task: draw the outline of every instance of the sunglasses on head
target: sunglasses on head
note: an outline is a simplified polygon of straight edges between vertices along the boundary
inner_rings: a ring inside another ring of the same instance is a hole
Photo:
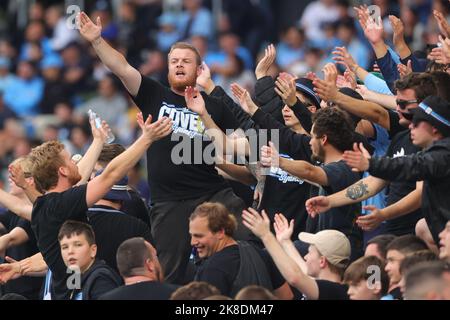
[[[418,100],[405,100],[397,99],[396,102],[399,107],[401,110],[405,110],[407,107],[409,105],[418,103]]]

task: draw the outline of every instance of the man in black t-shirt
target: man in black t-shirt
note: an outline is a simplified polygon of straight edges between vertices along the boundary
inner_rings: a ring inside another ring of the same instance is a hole
[[[269,147],[262,147],[261,162],[265,167],[279,167],[289,173],[313,184],[320,186],[320,194],[332,194],[347,187],[360,179],[360,174],[354,173],[348,165],[342,160],[343,152],[349,149],[353,140],[353,131],[345,112],[334,107],[319,110],[314,116],[310,142],[313,159],[324,164],[323,166],[316,166],[306,161],[293,161],[280,157],[273,144]],[[360,213],[360,205],[351,205],[328,211],[319,216],[317,231],[332,229],[340,231],[348,237],[352,247],[352,260],[356,259],[362,255],[362,232],[356,224],[355,219]]]
[[[117,265],[120,273],[124,280],[125,285],[117,288],[101,296],[99,300],[169,300],[170,296],[177,288],[176,286],[163,283],[164,279],[163,271],[159,262],[156,250],[150,243],[141,238],[132,238],[123,242],[119,247],[117,251]]]
[[[195,209],[190,218],[189,231],[191,235],[191,243],[200,259],[199,266],[194,280],[206,282],[218,288],[223,296],[235,296],[239,290],[249,285],[259,285],[271,290],[281,299],[291,299],[292,295],[286,282],[277,271],[269,257],[264,256],[260,250],[245,242],[237,242],[232,238],[236,228],[236,221],[227,209],[219,203],[204,203]]]
[[[86,211],[105,195],[109,191],[116,181],[125,175],[137,162],[151,144],[155,141],[171,133],[172,127],[171,121],[166,118],[151,124],[151,116],[144,122],[142,114],[138,114],[138,123],[143,131],[142,136],[122,154],[113,160],[105,169],[102,174],[94,178],[87,185],[75,186],[81,179],[78,168],[72,160],[68,152],[64,149],[64,145],[55,141],[45,143],[33,149],[28,158],[32,164],[32,172],[34,180],[46,193],[36,199],[33,207],[31,225],[36,237],[39,250],[42,254],[44,259],[52,274],[52,287],[51,293],[53,299],[68,299],[68,292],[66,282],[68,276],[66,268],[62,259],[57,237],[61,225],[67,220],[86,221]],[[92,166],[89,171],[91,171],[96,159],[94,157]],[[19,187],[27,188],[23,184]]]
[[[170,89],[160,83],[142,75],[126,61],[122,54],[111,47],[101,36],[101,24],[99,19],[95,25],[83,11],[79,16],[81,35],[90,42],[100,59],[115,75],[119,77],[136,104],[145,115],[151,115],[156,119],[166,116],[173,120],[174,134],[154,144],[147,152],[148,181],[152,195],[151,227],[156,248],[160,254],[161,262],[167,274],[167,282],[182,284],[186,282],[185,275],[190,253],[188,226],[188,219],[195,207],[206,201],[217,201],[223,203],[233,213],[238,216],[245,206],[244,202],[234,194],[230,187],[218,173],[213,163],[209,164],[203,158],[204,151],[212,144],[204,136],[205,127],[197,114],[187,109],[184,94],[186,87],[196,85],[197,77],[202,73],[201,58],[195,47],[185,43],[175,43],[169,54],[169,68],[168,77]],[[222,131],[238,128],[233,114],[219,100],[202,93],[208,112]],[[246,229],[241,227],[238,231],[237,238],[247,238]]]

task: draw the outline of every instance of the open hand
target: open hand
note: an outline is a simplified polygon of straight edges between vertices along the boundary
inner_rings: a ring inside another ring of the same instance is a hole
[[[295,80],[292,77],[280,75],[277,79],[275,83],[275,91],[281,98],[285,104],[291,107],[294,106],[297,101]]]
[[[97,17],[97,19],[95,25],[85,12],[82,12],[77,15],[77,22],[79,26],[80,34],[88,41],[92,43],[94,41],[100,38],[101,36],[102,26],[100,17]]]
[[[185,99],[187,107],[192,111],[202,116],[206,115],[207,111],[206,109],[204,100],[201,94],[198,89],[191,87],[187,87],[185,90]]]
[[[397,67],[399,73],[401,78],[402,78],[409,74],[413,72],[412,67],[411,59],[410,61],[409,59],[406,66],[403,64],[398,64]]]
[[[378,17],[377,21],[372,21],[372,19],[369,19],[369,23],[368,21],[365,31],[364,29],[364,34],[371,44],[376,44],[382,41],[383,41],[384,30],[383,23],[381,17]]]
[[[214,89],[215,85],[213,81],[212,81],[210,68],[208,66],[205,62],[203,62],[201,68],[202,69],[201,73],[197,78],[196,83],[208,93],[209,93]]]
[[[277,240],[281,243],[281,242],[286,241],[290,241],[294,230],[294,221],[292,218],[289,223],[288,221],[284,215],[280,213],[279,213],[275,215],[274,228],[276,235]]]
[[[305,206],[308,213],[312,218],[315,218],[318,214],[323,213],[331,209],[331,205],[330,202],[326,196],[317,196],[312,198],[311,198],[306,201]]]
[[[364,210],[368,210],[372,212],[371,213],[366,215],[363,215],[359,216],[356,222],[361,229],[365,231],[371,231],[375,229],[385,220],[381,214],[381,213],[380,209],[379,209],[374,206],[371,205],[363,207]]]
[[[249,229],[258,237],[262,239],[263,238],[270,233],[270,221],[265,211],[263,210],[261,215],[255,210],[251,208],[247,209],[249,210],[244,210],[242,216],[243,220],[243,224]]]
[[[234,97],[238,100],[241,107],[246,113],[252,116],[258,109],[258,107],[252,100],[250,95],[247,90],[243,88],[239,85],[237,83],[233,83],[231,86],[232,94],[233,92]]]
[[[268,72],[270,68],[274,62],[276,58],[276,49],[274,45],[270,44],[265,50],[265,54],[258,64],[255,70],[255,74],[257,79],[260,79],[268,75]]]
[[[357,143],[354,142],[353,151],[346,150],[343,155],[343,159],[347,164],[348,166],[352,168],[352,171],[357,172],[363,172],[369,170],[369,161],[371,158],[370,154],[364,147],[362,143],[359,144],[359,148]]]
[[[144,121],[142,113],[137,113],[137,122],[143,132],[143,135],[150,139],[151,142],[157,141],[168,135],[172,132],[172,126],[173,124],[171,119],[166,117],[162,117],[157,121],[152,124],[152,117],[150,114],[147,118],[145,122]]]
[[[357,64],[353,57],[350,54],[346,48],[347,47],[336,47],[334,51],[331,53],[334,55],[332,59],[338,64],[342,65],[351,70],[355,70],[357,66]]]

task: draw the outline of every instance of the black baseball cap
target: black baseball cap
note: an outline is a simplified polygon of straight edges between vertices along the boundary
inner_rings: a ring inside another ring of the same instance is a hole
[[[446,137],[450,137],[450,103],[442,98],[435,96],[429,96],[416,108],[408,110],[413,114],[413,123],[418,123],[421,121],[425,121],[429,123],[439,131],[443,135]]]
[[[308,97],[314,104],[319,110],[320,107],[321,99],[315,94],[312,80],[311,80],[307,78],[299,78],[295,80],[296,84],[296,90]]]

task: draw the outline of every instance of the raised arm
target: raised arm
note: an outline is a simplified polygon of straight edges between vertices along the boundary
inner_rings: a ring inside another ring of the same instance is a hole
[[[319,196],[306,200],[306,208],[308,212],[313,218],[317,215],[333,208],[358,203],[373,196],[382,190],[388,183],[384,180],[380,179],[370,176],[361,180],[341,191],[328,196]]]
[[[277,241],[279,242],[284,250],[289,256],[289,257],[295,261],[302,271],[303,273],[307,274],[307,266],[305,260],[302,258],[291,239],[294,228],[294,222],[293,218],[289,223],[283,214],[275,214],[275,219],[274,223],[273,223]]]
[[[450,170],[447,165],[450,161],[450,154],[440,145],[436,144],[425,151],[399,158],[379,157],[371,157],[362,144],[358,146],[355,144],[353,151],[347,150],[344,154],[343,159],[353,170],[359,172],[367,171],[372,175],[384,179],[400,181],[400,180],[417,181],[440,179],[449,175]]]
[[[315,166],[308,162],[300,160],[291,160],[280,157],[278,152],[272,142],[269,142],[269,146],[263,146],[261,149],[261,164],[266,167],[279,167],[292,175],[296,176],[313,184],[320,186],[328,186],[328,179],[326,174],[324,170],[319,166]]]
[[[139,160],[152,143],[168,135],[172,132],[172,121],[165,117],[161,118],[157,122],[151,123],[153,117],[149,116],[144,124],[142,113],[138,113],[137,121],[143,132],[139,139],[134,142],[127,150],[112,160],[106,167],[103,172],[88,183],[86,195],[86,202],[89,208],[90,207],[103,197],[111,188],[114,184],[116,182],[126,175],[129,170],[134,167]]]
[[[31,176],[26,178],[22,168],[20,165],[16,164],[17,165],[9,165],[8,170],[10,175],[9,176],[14,183],[23,190],[29,201],[18,199],[17,205],[10,202],[11,198],[9,199],[10,205],[13,206],[16,211],[10,210],[26,220],[31,220],[31,205],[35,202],[37,198],[43,194],[43,191],[36,185],[34,180]]]
[[[25,230],[20,227],[16,227],[8,233],[0,237],[0,256],[3,257],[5,256],[5,253],[8,248],[16,246],[24,243],[28,241],[30,239],[29,238]]]
[[[407,57],[411,55],[411,51],[406,43],[405,39],[404,38],[404,27],[403,23],[400,19],[393,15],[389,15],[389,19],[393,32],[393,41],[395,49],[395,50],[399,55],[401,59],[405,59]]]
[[[384,108],[377,104],[372,102],[356,99],[339,92],[337,87],[334,81],[317,79],[313,83],[316,91],[320,98],[329,102],[333,102],[346,111],[368,121],[376,123],[389,130],[390,128],[390,117],[388,111]],[[324,69],[327,73],[334,74],[329,78],[332,79],[335,75],[337,78],[337,68],[332,64],[328,64]]]
[[[257,182],[256,178],[252,174],[247,167],[239,165],[234,164],[223,160],[220,164],[216,164],[216,166],[219,170],[219,174],[220,174],[227,179],[237,181],[245,185],[252,186],[256,184]]]
[[[244,156],[249,154],[250,150],[248,142],[246,138],[241,138],[233,139],[227,136],[216,124],[207,111],[204,100],[197,88],[187,87],[185,93],[186,104],[189,109],[199,115],[206,129],[205,133],[212,139],[218,155],[235,154]]]
[[[82,178],[77,185],[82,185],[88,182],[98,158],[102,150],[107,137],[107,134],[110,129],[107,123],[104,120],[100,129],[97,128],[94,120],[90,119],[90,124],[93,137],[93,141],[88,149],[85,154],[77,164],[79,172]]]
[[[0,190],[0,202],[3,206],[7,208],[12,212],[24,219],[29,221],[31,220],[32,204],[28,201],[12,195],[8,193],[1,189]]]
[[[380,93],[370,90],[365,86],[361,85],[358,85],[356,89],[357,92],[363,97],[365,101],[372,102],[383,107],[387,109],[394,110],[396,109],[397,105],[396,100],[396,96],[392,95],[388,95]]]
[[[338,64],[342,65],[346,68],[350,69],[357,77],[363,81],[365,81],[366,78],[369,73],[364,69],[358,65],[354,59],[347,50],[346,47],[336,47],[334,51],[331,53],[334,55],[333,60]]]
[[[93,23],[86,13],[82,12],[77,17],[80,29],[80,33],[83,37],[85,39],[90,42],[98,56],[108,69],[110,69],[122,82],[130,94],[135,97],[137,96],[142,80],[140,73],[128,63],[123,55],[109,45],[101,36],[102,27],[100,17],[97,17],[96,24]]]
[[[303,272],[301,268],[297,264],[283,249],[275,237],[270,231],[270,222],[268,217],[264,211],[262,212],[262,216],[256,211],[250,208],[248,210],[243,212],[243,224],[252,231],[255,235],[261,239],[266,249],[269,253],[280,272],[289,284],[295,287],[305,295],[310,300],[317,300],[319,296],[319,289],[316,281]]]

